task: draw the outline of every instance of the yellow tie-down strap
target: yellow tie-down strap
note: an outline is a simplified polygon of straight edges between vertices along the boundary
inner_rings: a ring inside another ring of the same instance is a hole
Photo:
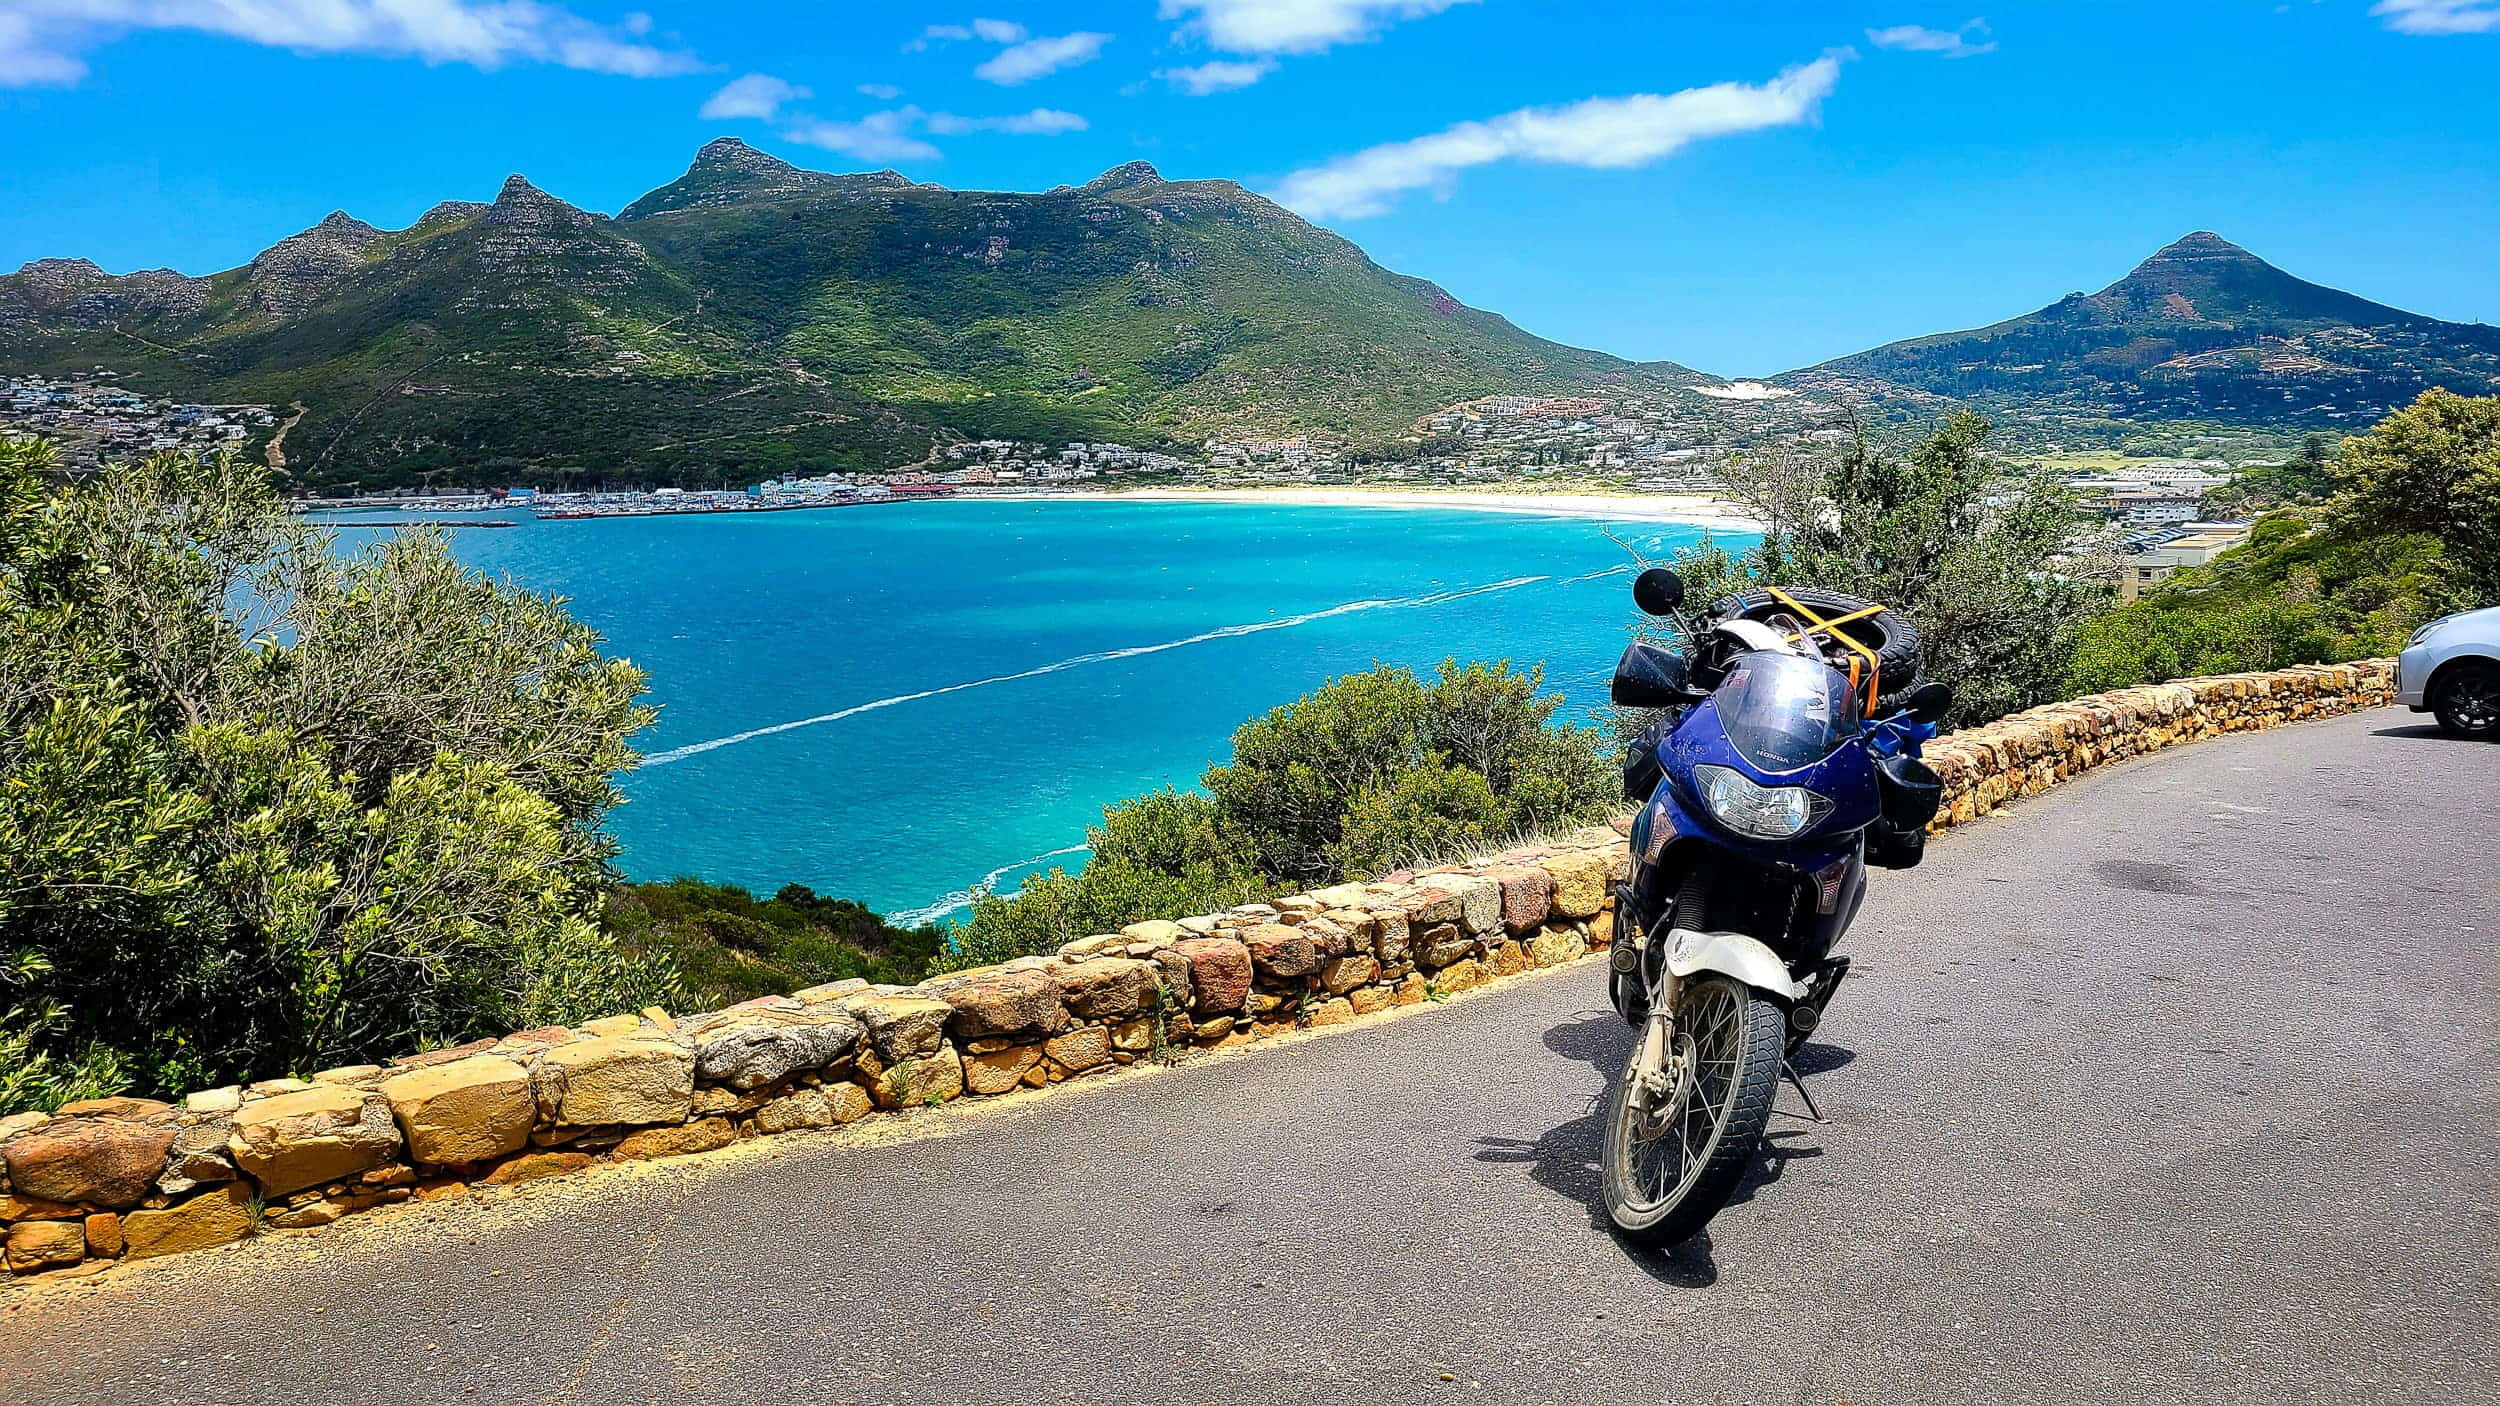
[[[1826,619],[1775,585],[1767,589],[1774,597],[1811,623],[1812,627],[1797,637],[1801,642],[1815,634],[1826,634],[1853,652],[1850,671],[1852,688],[1856,688],[1860,681],[1858,665],[1862,659],[1865,665],[1865,707],[1867,715],[1872,716],[1880,693],[1880,658],[1875,650],[1839,631],[1836,627],[1881,613],[1886,607],[1878,603],[1850,613]]]

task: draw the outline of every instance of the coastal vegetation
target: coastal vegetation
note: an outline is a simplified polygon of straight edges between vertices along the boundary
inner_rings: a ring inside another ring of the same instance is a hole
[[[2218,519],[2257,515],[2285,507],[2321,502],[2333,492],[2332,466],[2335,441],[2323,434],[2307,434],[2294,457],[2285,463],[2254,466],[2234,474],[2229,481],[2206,495],[2207,512]]]
[[[2437,614],[2437,542],[2416,534],[2354,535],[2333,530],[2315,505],[2276,510],[2259,519],[2248,543],[2199,568],[2181,570],[2139,600],[2118,605],[2087,621],[2079,631],[2064,687],[2072,694],[2174,679],[2390,655],[2400,649],[2412,628]]]
[[[930,973],[945,949],[946,933],[940,927],[896,928],[856,901],[822,898],[806,885],[789,884],[763,899],[742,887],[683,877],[671,881],[620,885],[606,893],[602,924],[634,957],[674,967],[692,1008],[716,1009],[754,998],[852,978],[902,985],[914,984]]]
[[[350,560],[330,553],[320,533],[288,513],[258,468],[229,457],[162,455],[70,483],[54,482],[44,445],[0,440],[0,1104],[14,1108],[121,1089],[173,1090],[357,1062],[503,1031],[676,1001],[683,990],[669,962],[633,959],[597,922],[613,844],[599,827],[632,734],[650,719],[638,670],[600,654],[598,637],[550,600],[458,568],[436,534],[405,534]]]
[[[1051,950],[1065,942],[1149,918],[1217,909],[1289,889],[1378,876],[1414,861],[1454,857],[1498,842],[1599,817],[1615,802],[1619,780],[1605,728],[1554,723],[1561,697],[1541,693],[1541,671],[1450,661],[1429,681],[1393,665],[1346,676],[1240,727],[1232,738],[1232,760],[1203,774],[1198,791],[1164,790],[1112,807],[1088,834],[1093,856],[1077,874],[1055,871],[1030,881],[1014,896],[976,895],[971,920],[956,935],[950,962],[972,965]]]
[[[2248,544],[2169,578],[2142,599],[2107,610],[2081,627],[2063,688],[2078,693],[2175,678],[2394,654],[2417,625],[2439,614],[2500,603],[2500,399],[2431,391],[2361,436],[2345,439],[2330,462],[2317,447],[2265,486],[2282,504],[2259,519]]]

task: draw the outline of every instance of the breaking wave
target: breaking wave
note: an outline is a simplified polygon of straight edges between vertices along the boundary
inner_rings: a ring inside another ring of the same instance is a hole
[[[1090,851],[1090,845],[1080,843],[1056,849],[994,869],[964,889],[955,890],[924,907],[886,914],[883,919],[890,925],[904,928],[917,927],[970,907],[976,896],[992,892],[999,881],[1016,871],[1038,867],[1050,859]],[[1011,891],[1004,897],[1015,897],[1015,891]]]

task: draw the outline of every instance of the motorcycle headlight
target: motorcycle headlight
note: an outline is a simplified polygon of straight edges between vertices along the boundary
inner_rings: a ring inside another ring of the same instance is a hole
[[[1789,839],[1801,833],[1831,813],[1832,801],[1804,787],[1764,787],[1730,767],[1704,764],[1694,769],[1694,781],[1705,806],[1720,823],[1739,833],[1761,839]]]

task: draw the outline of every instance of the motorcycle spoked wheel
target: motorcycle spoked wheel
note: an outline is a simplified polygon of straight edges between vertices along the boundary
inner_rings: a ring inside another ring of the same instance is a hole
[[[1724,1206],[1756,1154],[1773,1108],[1785,1048],[1786,1018],[1780,1007],[1731,978],[1713,974],[1684,982],[1675,1010],[1673,1048],[1662,1051],[1654,1069],[1641,1068],[1654,1042],[1645,1032],[1610,1094],[1602,1154],[1603,1192],[1610,1221],[1627,1238],[1660,1247],[1691,1238]]]

